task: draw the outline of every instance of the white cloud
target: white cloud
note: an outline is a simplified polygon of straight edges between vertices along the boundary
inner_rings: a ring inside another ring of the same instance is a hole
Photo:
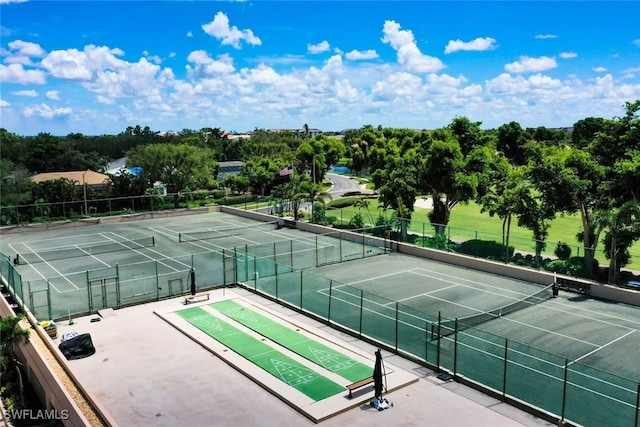
[[[18,3],[22,3],[27,1],[29,0],[0,0],[0,4]]]
[[[542,35],[537,35],[533,38],[538,39],[553,39],[557,38],[557,35],[551,34],[540,34]]]
[[[193,35],[192,31],[188,31],[186,35],[188,38],[192,38],[193,36]]]
[[[446,66],[437,58],[422,54],[416,44],[412,31],[408,30],[401,30],[399,24],[393,21],[385,21],[383,28],[383,33],[382,42],[391,46],[397,53],[398,63],[409,71],[422,73],[435,72],[442,70]]]
[[[44,57],[46,53],[44,49],[38,44],[30,42],[20,40],[16,40],[8,43],[9,48],[14,52],[12,53],[19,56],[36,57]]]
[[[445,48],[444,54],[447,54],[459,51],[481,51],[492,50],[496,48],[495,44],[496,40],[490,37],[485,37],[483,38],[477,38],[469,42],[464,42],[460,39],[454,40],[450,40]]]
[[[521,73],[538,72],[543,71],[557,67],[556,59],[544,56],[536,58],[532,58],[527,56],[521,56],[518,61],[504,65],[505,70],[512,73]]]
[[[98,95],[96,98],[96,102],[97,102],[104,105],[111,105],[115,104],[115,100],[111,98],[106,97],[101,95]]]
[[[30,84],[44,84],[46,81],[46,73],[41,70],[26,70],[22,64],[16,64],[4,65],[0,64],[0,82],[7,83]]]
[[[13,91],[12,94],[17,96],[36,97],[38,96],[38,93],[34,90],[22,90],[18,91]]]
[[[635,39],[632,41],[632,45],[633,44],[636,46],[640,46],[640,38],[639,39]]]
[[[69,116],[73,113],[71,108],[53,108],[45,104],[36,105],[24,108],[23,113],[24,117],[39,117],[49,119],[56,117],[65,116]]]
[[[607,71],[607,68],[605,67],[594,67],[592,70],[598,73],[602,73]]]
[[[4,100],[5,99],[0,99],[0,106],[1,108],[10,107],[10,103]]]
[[[241,49],[241,42],[244,41],[251,45],[262,45],[262,40],[253,34],[252,30],[248,29],[244,30],[240,30],[235,26],[230,27],[227,15],[222,12],[218,12],[214,17],[213,22],[201,25],[204,32],[220,40],[222,45],[230,45],[237,49]]]
[[[559,56],[564,59],[570,59],[578,57],[578,54],[573,52],[564,52],[559,54]]]
[[[379,56],[375,50],[369,50],[363,51],[353,50],[345,54],[346,59],[351,60],[362,60],[375,59],[379,57]]]
[[[46,92],[45,97],[50,100],[60,100],[60,98],[59,91],[58,91],[51,90]]]
[[[126,68],[126,63],[115,56],[125,54],[119,49],[111,49],[105,46],[100,47],[92,45],[87,45],[82,52],[76,49],[58,50],[51,51],[42,61],[42,64],[52,76],[67,80],[74,80],[87,81],[91,79],[99,72],[106,69],[119,69]]]
[[[307,44],[307,51],[312,54],[316,54],[326,52],[330,50],[330,46],[328,42],[328,41],[325,40],[315,45],[311,44]]]
[[[226,74],[235,71],[232,58],[227,54],[219,55],[217,59],[213,59],[206,51],[202,50],[190,52],[187,58],[187,61],[195,65],[193,67],[188,65],[187,69],[191,77],[204,76],[215,74]]]

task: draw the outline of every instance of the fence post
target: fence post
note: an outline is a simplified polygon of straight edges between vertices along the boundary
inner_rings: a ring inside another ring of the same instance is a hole
[[[636,395],[636,404],[635,419],[634,426],[638,426],[639,417],[640,405],[640,383],[638,383],[638,385]]]
[[[46,292],[47,297],[48,315],[48,319],[52,320],[53,318],[52,310],[51,297],[51,290],[50,292],[51,286],[49,280],[47,280],[47,294]]]
[[[428,362],[428,355],[429,335],[429,322],[427,321],[425,321],[425,351],[424,358],[425,362]]]
[[[438,314],[438,318],[437,339],[437,351],[436,364],[438,369],[440,369],[440,364],[441,344],[441,311],[439,311]]]
[[[453,372],[454,378],[457,374],[457,361],[458,339],[459,323],[457,318],[456,317],[454,324],[454,341],[453,368]]]
[[[327,316],[327,320],[330,324],[331,320],[331,316],[332,300],[332,294],[333,284],[333,280],[330,280],[329,287],[329,303]]]
[[[92,297],[91,283],[89,279],[89,270],[86,271],[87,281],[88,303],[88,310],[90,314],[93,310]],[[117,264],[116,267],[117,269]]]
[[[363,304],[364,292],[361,288],[360,293],[360,314],[358,332],[361,338],[362,335],[362,330],[363,310]]]
[[[155,289],[156,287],[156,300],[159,300],[160,298],[160,293],[159,295],[160,290],[159,277],[158,262],[156,259],[155,264],[155,268],[156,284]]]
[[[302,309],[303,299],[303,272],[304,271],[300,270],[300,303],[299,308]],[[331,290],[330,291],[331,293]]]
[[[508,339],[505,339],[504,357],[503,378],[503,385],[502,389],[503,393],[503,402],[506,401],[506,390],[507,380],[508,350]]]
[[[562,402],[561,417],[561,421],[565,419],[566,396],[567,390],[568,365],[568,359],[565,359],[564,375],[563,384],[563,393]]]
[[[395,305],[395,309],[396,313],[395,320],[395,350],[397,354],[398,352],[398,343],[399,323],[399,304],[396,300]]]

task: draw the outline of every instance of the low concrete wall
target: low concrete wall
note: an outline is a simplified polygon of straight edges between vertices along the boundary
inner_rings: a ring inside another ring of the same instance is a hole
[[[24,225],[8,226],[0,227],[0,235],[6,234],[64,228],[89,226],[91,225],[116,223],[133,221],[146,219],[165,218],[214,212],[220,212],[220,206],[207,206],[198,208],[188,209],[165,210],[152,212],[144,212],[137,214],[122,215],[94,218],[84,218],[77,220],[73,220],[43,223],[37,223]]]
[[[70,374],[70,370],[66,365],[66,360],[55,344],[33,316],[27,311],[26,318],[20,325],[23,329],[28,329],[31,335],[30,342],[22,343],[17,346],[17,352],[16,356],[27,369],[28,379],[39,393],[46,409],[56,411],[56,415],[65,426],[80,427],[95,425],[88,420],[67,391],[66,387],[62,384],[44,355],[31,341],[37,339],[41,340],[49,349],[61,364],[74,383],[81,391],[86,399],[101,419],[102,425],[111,426],[116,425],[99,401],[82,388],[80,383]],[[0,316],[15,316],[16,314],[4,296],[0,296]],[[34,332],[37,336],[33,336]]]

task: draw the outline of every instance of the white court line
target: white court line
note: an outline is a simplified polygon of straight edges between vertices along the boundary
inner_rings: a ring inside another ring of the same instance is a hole
[[[78,246],[77,247],[78,249],[94,259],[99,262],[107,266],[107,267],[111,267],[111,265],[110,265],[94,255],[89,252]]]
[[[139,249],[134,249],[128,248],[133,251],[145,257],[155,261],[177,272],[181,271],[165,263],[138,250]],[[142,249],[146,249],[161,256],[165,259],[172,259],[167,257],[163,254],[150,248],[139,248]],[[125,237],[112,232],[108,232],[111,234],[120,238],[120,239],[127,240]],[[173,261],[190,268],[191,265],[184,263],[180,261],[175,260]],[[122,243],[105,235],[101,233],[103,237],[111,240],[117,243]]]
[[[600,346],[594,350],[590,352],[585,354],[578,358],[570,362],[568,365],[570,365],[574,363],[579,361],[584,358],[618,341],[637,331],[635,330],[631,330],[625,334],[613,340],[602,346]]]
[[[23,243],[23,245],[40,258],[45,265],[46,265],[54,271],[65,280],[71,284],[75,289],[79,289],[79,287],[77,286],[63,274],[54,267],[40,256],[31,248],[25,243]],[[40,273],[38,269],[32,266],[34,265],[29,264],[41,277],[49,282],[49,280]],[[60,293],[60,292],[54,285],[50,284],[56,291],[56,292]]]
[[[508,292],[526,296],[527,294],[518,291],[514,291],[487,283],[468,279],[458,276],[440,272],[421,267],[409,270],[411,272],[416,272],[416,274],[420,274],[427,277],[433,277],[432,275],[428,275],[419,273],[417,271],[423,270],[433,274],[438,274],[442,276],[456,280],[455,284],[456,283],[476,290],[482,291],[486,291],[483,289],[479,289],[459,282],[468,282],[476,285],[480,285],[495,289],[501,292]],[[528,282],[516,279],[512,279],[521,282],[526,283]],[[440,280],[444,280],[446,279],[436,278],[434,279]]]

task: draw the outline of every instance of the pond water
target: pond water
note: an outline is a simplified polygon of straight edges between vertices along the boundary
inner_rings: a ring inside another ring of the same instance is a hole
[[[344,174],[349,173],[351,172],[350,168],[340,165],[335,165],[337,166],[332,166],[329,170],[330,173]]]

